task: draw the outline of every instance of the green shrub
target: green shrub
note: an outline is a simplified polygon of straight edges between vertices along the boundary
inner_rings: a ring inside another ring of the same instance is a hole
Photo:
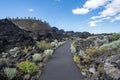
[[[120,53],[120,48],[117,48],[117,52]]]
[[[57,39],[53,41],[56,42],[54,43],[58,44],[58,40]]]
[[[103,70],[102,65],[100,63],[97,67],[97,71],[102,72]]]
[[[32,28],[35,28],[39,25],[37,24],[39,23],[35,22],[33,23],[32,24]]]
[[[77,47],[76,40],[75,43],[74,41],[72,45],[76,48],[77,48]]]
[[[106,48],[110,48],[110,46],[111,48],[110,43],[106,44],[102,44],[104,45],[100,46],[100,48],[105,47]]]
[[[4,58],[8,56],[9,54],[10,53],[2,52],[2,57],[4,57]]]
[[[73,58],[73,59],[75,63],[80,64],[80,59],[78,55],[77,57],[76,53]]]
[[[5,67],[4,72],[6,75],[8,79],[9,80],[11,80],[15,77],[16,73],[16,68],[6,68]]]
[[[5,58],[0,58],[0,62],[7,62],[7,59]]]
[[[64,42],[59,42],[58,45],[59,46],[63,45],[65,42],[63,41]]]
[[[98,48],[99,47],[96,46],[86,49],[86,53],[91,57],[96,56],[94,55],[98,55]]]
[[[100,46],[104,44],[104,43],[108,43],[109,41],[108,37],[106,36],[105,35],[103,39],[101,39],[97,38],[94,42],[95,46]]]
[[[119,47],[120,47],[120,40],[116,40],[118,41],[114,41],[110,44],[111,46],[111,48],[115,49]]]
[[[91,58],[89,55],[85,55],[87,56],[83,56],[84,63],[85,62],[90,63],[92,59]]]
[[[109,40],[112,41],[118,40],[120,37],[120,33],[114,33],[111,35],[109,35]]]
[[[33,62],[31,62],[27,60],[25,61],[20,62],[17,66],[19,69],[20,70],[23,72],[31,74],[39,70],[38,66]]]
[[[112,43],[104,44],[101,46],[99,47],[103,47],[115,49],[119,47],[120,47],[120,40],[115,40],[117,41],[110,42]]]
[[[84,72],[88,73],[89,71],[86,67],[82,66],[80,66],[80,70],[83,72]]]
[[[44,51],[44,54],[46,54],[46,56],[52,56],[53,52],[53,50],[52,49],[48,49]]]
[[[56,48],[58,47],[58,43],[54,42],[51,42],[51,47]]]
[[[35,61],[41,61],[42,59],[42,58],[41,54],[36,53],[32,56],[34,62]]]
[[[95,40],[94,41],[95,46],[99,46],[103,44],[102,40],[98,38]]]
[[[26,55],[28,52],[30,50],[26,47],[24,47],[23,51]]]
[[[49,43],[45,41],[38,41],[36,44],[36,45],[39,49],[43,51],[47,49],[51,49],[51,47],[50,43]]]
[[[76,53],[76,49],[71,43],[71,47],[70,50],[71,48],[71,53]]]
[[[110,54],[114,54],[118,52],[117,51],[120,46],[120,40],[117,40],[110,43],[106,44],[103,44],[101,47],[100,45],[100,49],[102,48],[106,48],[106,53]],[[102,51],[103,50],[101,50],[101,51]]]
[[[100,47],[99,50],[101,53],[109,53],[110,51],[105,47]]]
[[[85,56],[86,55],[84,51],[82,50],[80,50],[78,55],[81,56]]]

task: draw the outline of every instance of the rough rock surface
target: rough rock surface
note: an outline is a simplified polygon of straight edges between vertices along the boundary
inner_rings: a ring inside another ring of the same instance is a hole
[[[111,77],[109,78],[118,79],[116,80],[120,79],[120,54],[115,54],[117,55],[114,55],[106,59],[104,66],[105,74],[106,72],[107,76]]]
[[[31,44],[33,43],[33,40],[29,35],[27,31],[21,29],[10,21],[11,20],[5,19],[1,20],[0,21],[0,51],[2,51],[6,49],[11,48],[15,46],[19,46]]]

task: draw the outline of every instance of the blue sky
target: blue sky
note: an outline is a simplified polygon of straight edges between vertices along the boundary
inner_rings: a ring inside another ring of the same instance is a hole
[[[1,0],[0,5],[0,17],[1,19],[7,17],[26,17],[30,16],[31,17],[35,17],[44,21],[47,21],[51,26],[55,26],[59,28],[59,29],[63,29],[66,31],[70,30],[82,32],[85,31],[87,31],[91,33],[105,33],[116,32],[120,32],[120,0]]]

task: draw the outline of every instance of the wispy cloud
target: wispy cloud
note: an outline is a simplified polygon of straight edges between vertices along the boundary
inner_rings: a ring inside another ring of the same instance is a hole
[[[120,0],[87,0],[83,6],[82,8],[78,8],[71,11],[74,13],[72,14],[77,14],[74,12],[73,11],[78,11],[79,9],[79,13],[76,13],[79,14],[86,14],[95,9],[97,9],[101,6],[102,6],[104,7],[103,12],[102,10],[99,14],[98,12],[98,16],[92,16],[91,18],[91,22],[90,20],[89,25],[93,27],[93,26],[97,26],[97,23],[102,22],[105,20],[110,20],[108,21],[113,22],[117,20],[120,20]],[[89,10],[87,11],[85,13],[85,10]]]
[[[82,8],[77,8],[72,10],[73,13],[76,14],[75,12],[75,11],[78,12],[77,14],[86,14],[92,10],[99,8],[101,6],[105,5],[106,4],[108,0],[87,0],[83,6]]]
[[[27,10],[30,12],[34,12],[34,9],[31,8]]]
[[[114,17],[111,21],[112,22],[116,21],[120,21],[120,13],[119,15]]]

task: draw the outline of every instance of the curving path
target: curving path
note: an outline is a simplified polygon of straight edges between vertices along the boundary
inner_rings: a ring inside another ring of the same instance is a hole
[[[72,59],[72,55],[70,51],[70,45],[72,42],[73,41],[68,41],[67,43],[57,49],[54,53],[50,60],[47,62],[45,67],[44,68],[39,80],[84,80],[84,79],[79,70],[79,69],[73,61]]]

